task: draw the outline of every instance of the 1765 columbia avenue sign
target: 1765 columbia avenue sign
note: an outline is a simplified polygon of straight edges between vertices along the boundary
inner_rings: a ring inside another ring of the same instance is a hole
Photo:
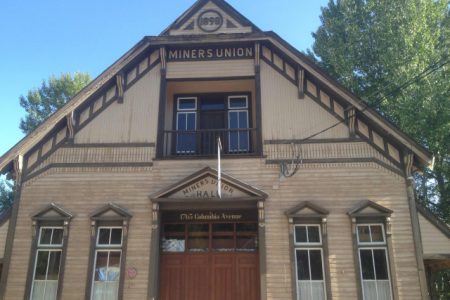
[[[209,60],[232,59],[248,59],[253,58],[254,52],[254,48],[251,46],[222,46],[218,47],[207,47],[185,48],[168,48],[168,61],[179,61],[202,60]]]

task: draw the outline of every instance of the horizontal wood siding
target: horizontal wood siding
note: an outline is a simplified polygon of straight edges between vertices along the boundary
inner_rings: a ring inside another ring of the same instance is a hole
[[[271,139],[299,139],[307,137],[337,123],[339,121],[307,96],[303,99],[298,99],[298,88],[292,83],[263,61],[261,64],[261,85],[262,107],[262,132],[264,140]],[[349,136],[348,128],[343,124],[341,124],[314,137],[315,138],[344,138]]]
[[[0,258],[2,258],[4,257],[4,253],[6,240],[8,229],[9,224],[9,220],[8,220],[1,225],[0,230]]]
[[[242,59],[238,60],[226,60],[204,61],[173,62],[167,63],[167,79],[182,78],[212,78],[244,76],[254,76],[254,61],[251,59]]]
[[[224,172],[268,193],[269,197],[266,201],[267,288],[268,299],[291,299],[292,280],[290,271],[288,221],[283,212],[302,201],[309,200],[329,210],[328,222],[329,258],[333,299],[356,299],[357,290],[353,259],[350,220],[346,213],[355,203],[363,199],[369,199],[393,210],[392,221],[392,236],[400,299],[419,299],[420,295],[410,220],[404,178],[387,171],[375,163],[315,164],[303,165],[294,177],[279,180],[278,166],[265,164],[265,159],[237,159],[223,161],[222,166]],[[63,299],[81,299],[84,293],[88,264],[90,224],[89,215],[93,210],[109,202],[114,202],[130,210],[134,217],[130,221],[126,269],[133,266],[139,273],[135,279],[125,278],[124,299],[145,299],[147,294],[151,230],[151,208],[148,196],[180,180],[206,166],[216,168],[216,160],[156,161],[152,168],[58,168],[50,170],[25,184],[22,194],[7,290],[6,299],[17,299],[22,297],[27,273],[31,238],[31,213],[52,201],[77,214],[71,223],[63,295]]]
[[[425,256],[430,255],[443,254],[450,255],[450,239],[445,235],[434,225],[419,213],[419,220],[421,235],[423,250]]]
[[[144,76],[124,93],[124,99],[123,103],[114,102],[77,133],[75,136],[75,143],[124,143],[147,142],[156,142],[156,134],[158,111],[160,76],[160,72],[158,68],[154,68]]]

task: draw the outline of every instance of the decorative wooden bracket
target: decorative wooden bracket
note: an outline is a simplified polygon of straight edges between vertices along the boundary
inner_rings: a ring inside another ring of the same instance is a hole
[[[66,115],[67,126],[68,130],[68,139],[70,143],[73,143],[74,137],[74,124],[75,122],[74,117],[74,113],[73,111]]]
[[[412,170],[414,158],[414,154],[412,153],[407,153],[404,158],[405,168],[405,173],[407,178],[412,176]]]
[[[255,44],[254,64],[255,66],[255,73],[259,73],[260,71],[260,43],[258,42],[256,43]]]
[[[264,202],[262,201],[258,201],[258,216],[259,226],[261,227],[265,227],[265,217]]]
[[[20,184],[23,170],[23,157],[22,155],[18,155],[14,160],[13,162],[14,174],[13,178],[15,178],[15,182],[16,182],[15,186],[17,189]]]
[[[303,99],[304,97],[304,82],[305,78],[304,69],[300,68],[298,70],[298,95],[299,99]]]
[[[160,52],[161,70],[161,75],[165,75],[166,73],[167,66],[166,57],[166,51],[165,47],[160,47]]]
[[[118,99],[118,103],[123,103],[124,99],[124,77],[122,72],[116,75],[117,95]]]
[[[159,204],[157,203],[153,203],[152,208],[152,229],[154,229],[154,230],[158,229],[158,224],[159,208]]]
[[[327,218],[323,218],[321,219],[322,231],[323,235],[327,235]]]
[[[353,137],[355,136],[355,132],[356,116],[356,112],[355,108],[352,107],[352,108],[348,110],[348,121],[350,136]]]

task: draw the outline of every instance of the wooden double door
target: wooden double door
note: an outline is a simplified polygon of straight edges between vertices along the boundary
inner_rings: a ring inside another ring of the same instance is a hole
[[[241,224],[237,223],[215,224],[207,224],[177,224],[163,226],[163,232],[161,237],[160,272],[160,300],[258,300],[260,295],[259,257],[257,246],[257,224]]]

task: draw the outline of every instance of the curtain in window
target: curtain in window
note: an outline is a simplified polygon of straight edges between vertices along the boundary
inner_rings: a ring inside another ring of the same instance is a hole
[[[364,299],[367,300],[390,300],[391,298],[390,288],[390,284],[388,280],[373,280],[369,281],[363,280]]]
[[[58,284],[58,280],[39,280],[33,282],[32,300],[51,300],[56,299],[57,293]]]
[[[326,298],[325,296],[324,281],[301,281],[299,280],[297,285],[298,289],[297,299],[300,300],[325,300]]]
[[[95,283],[94,281],[93,289],[92,300],[114,300],[118,299],[118,295],[119,281],[96,281]]]

